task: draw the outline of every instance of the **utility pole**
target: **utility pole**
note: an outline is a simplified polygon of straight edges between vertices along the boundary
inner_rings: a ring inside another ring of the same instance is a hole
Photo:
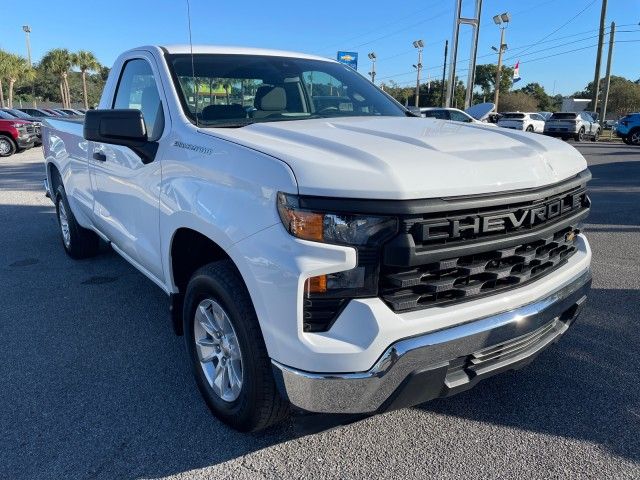
[[[498,111],[499,97],[502,68],[502,56],[507,47],[505,40],[505,30],[511,18],[508,12],[506,12],[493,17],[494,23],[499,26],[501,31],[500,43],[499,48],[491,47],[498,52],[498,62],[495,83],[495,88],[494,101],[496,112]]]
[[[445,84],[446,74],[447,62],[448,44],[448,40],[445,41],[444,55],[444,59],[442,79],[441,90],[441,101],[442,107],[446,107],[445,90]]]
[[[413,46],[418,50],[418,61],[416,65],[413,65],[417,72],[416,86],[415,97],[415,107],[419,107],[419,97],[420,79],[422,67],[423,67],[422,62],[422,55],[424,44],[422,40],[417,40],[413,42]]]
[[[28,59],[29,67],[32,68],[31,52],[30,40],[30,36],[31,30],[29,25],[23,25],[22,28],[25,33],[26,41],[27,55]],[[36,109],[35,88],[35,79],[32,82],[32,95],[33,105]]]
[[[606,75],[604,96],[602,109],[601,114],[601,122],[606,122],[606,117],[608,101],[610,84],[610,80],[612,60],[613,51],[615,40],[615,22],[611,23],[608,54],[606,70]]]
[[[368,57],[371,61],[371,70],[369,74],[371,78],[371,82],[375,84],[375,80],[376,72],[375,65],[377,57],[375,53],[376,52],[369,52]]]
[[[600,20],[599,35],[598,46],[596,58],[593,87],[592,100],[591,98],[592,111],[596,112],[598,108],[599,83],[600,77],[600,69],[602,52],[604,40],[605,24],[607,5],[607,0],[602,0],[602,4]]]

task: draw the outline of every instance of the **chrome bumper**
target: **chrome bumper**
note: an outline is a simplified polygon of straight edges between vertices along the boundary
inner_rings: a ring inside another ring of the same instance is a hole
[[[439,397],[448,396],[470,388],[482,379],[506,370],[518,368],[527,364],[541,351],[564,334],[580,312],[591,285],[591,273],[587,270],[559,289],[542,299],[515,309],[435,332],[398,341],[390,346],[370,370],[357,373],[311,373],[289,367],[272,360],[275,379],[282,395],[295,406],[307,411],[331,413],[367,413],[411,406]]]

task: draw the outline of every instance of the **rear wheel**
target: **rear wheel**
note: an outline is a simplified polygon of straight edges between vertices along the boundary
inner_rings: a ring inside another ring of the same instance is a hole
[[[583,127],[581,127],[579,131],[575,136],[575,140],[579,142],[583,142],[585,138],[585,128]]]
[[[629,144],[632,145],[636,145],[636,146],[640,145],[640,128],[638,128],[631,131],[627,138],[629,139]]]
[[[9,137],[5,135],[0,135],[0,157],[6,157],[10,156],[16,152],[17,147],[13,140]]]
[[[622,140],[625,144],[630,145],[632,144],[630,136],[624,136],[626,137],[622,137]]]
[[[527,132],[532,132],[534,131],[534,127],[531,125],[529,125],[526,129]]]
[[[74,216],[69,206],[65,191],[63,187],[59,186],[56,192],[55,200],[56,210],[62,241],[65,250],[69,256],[75,259],[80,259],[94,256],[99,251],[99,239],[94,232],[80,226]]]
[[[600,134],[600,130],[598,129],[597,129],[592,138],[592,141],[597,142],[599,138]]]
[[[183,315],[184,337],[198,388],[211,411],[222,421],[239,431],[254,431],[261,430],[282,420],[288,413],[289,405],[279,394],[273,376],[271,362],[268,356],[255,311],[248,292],[236,268],[230,260],[222,260],[202,267],[192,277],[187,287]]]

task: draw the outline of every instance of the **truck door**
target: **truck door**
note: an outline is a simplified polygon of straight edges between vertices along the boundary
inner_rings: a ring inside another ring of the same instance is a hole
[[[113,246],[119,250],[157,279],[163,278],[160,248],[159,221],[159,196],[161,177],[161,160],[164,149],[161,141],[155,160],[145,164],[137,154],[127,147],[104,143],[92,142],[89,148],[89,161],[91,169],[94,203],[94,220],[96,225],[111,241]],[[157,141],[164,135],[166,102],[162,102],[154,58],[141,52],[140,58],[133,58],[124,63],[110,108],[138,109],[142,111],[149,140]]]

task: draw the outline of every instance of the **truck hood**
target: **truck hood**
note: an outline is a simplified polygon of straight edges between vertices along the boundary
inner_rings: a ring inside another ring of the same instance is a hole
[[[491,127],[423,118],[399,117],[351,117],[342,119],[316,119],[260,123],[234,129],[200,129],[200,132],[229,140],[285,161],[294,171],[300,194],[324,196],[397,200],[493,193],[545,186],[570,178],[586,168],[586,161],[578,151],[564,142],[544,136]]]

